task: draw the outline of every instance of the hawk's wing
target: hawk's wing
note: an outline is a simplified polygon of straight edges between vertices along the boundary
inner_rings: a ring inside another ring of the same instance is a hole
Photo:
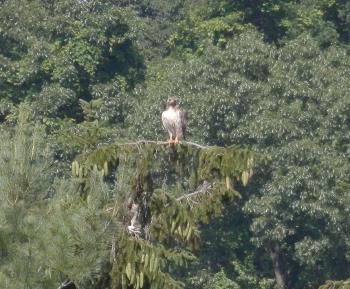
[[[183,111],[180,111],[180,116],[182,127],[183,140],[184,139],[185,139],[186,132],[187,128],[187,113]]]
[[[185,135],[187,127],[187,116],[186,112],[185,112],[180,109],[178,111],[178,116],[176,126],[176,134],[179,138],[184,139],[185,139]]]

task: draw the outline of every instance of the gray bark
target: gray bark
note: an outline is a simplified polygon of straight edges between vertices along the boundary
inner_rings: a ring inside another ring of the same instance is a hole
[[[280,249],[279,244],[275,243],[273,243],[270,248],[270,254],[272,261],[274,271],[277,285],[277,288],[282,289],[286,289],[286,283],[283,265],[283,261],[282,261]]]

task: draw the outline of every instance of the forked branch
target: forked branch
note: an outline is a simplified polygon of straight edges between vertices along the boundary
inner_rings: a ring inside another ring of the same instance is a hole
[[[193,203],[197,203],[195,200],[198,198],[207,194],[209,194],[210,190],[212,187],[210,183],[206,181],[204,181],[202,185],[200,185],[196,191],[192,193],[186,194],[177,198],[176,200],[180,202],[185,201],[190,204]]]

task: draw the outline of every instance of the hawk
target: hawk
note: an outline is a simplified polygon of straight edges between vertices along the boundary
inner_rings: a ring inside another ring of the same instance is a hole
[[[180,140],[185,139],[185,135],[187,122],[186,117],[186,113],[181,110],[175,99],[170,99],[167,101],[166,110],[162,114],[162,121],[164,128],[169,132],[169,138],[168,143],[170,144],[175,143],[173,144],[178,144]]]

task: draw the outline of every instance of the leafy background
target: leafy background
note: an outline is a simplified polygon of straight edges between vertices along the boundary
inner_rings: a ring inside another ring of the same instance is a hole
[[[233,205],[229,203],[220,217],[200,228],[201,248],[195,254],[197,258],[187,269],[177,268],[175,274],[189,288],[312,288],[317,288],[328,280],[344,280],[350,276],[349,206],[350,78],[350,3],[344,0],[258,0],[254,1],[204,0],[146,0],[96,1],[5,0],[0,2],[0,116],[1,124],[0,163],[0,283],[2,288],[56,288],[67,275],[74,279],[80,288],[109,288],[98,279],[109,251],[105,246],[112,233],[118,230],[118,223],[109,226],[110,234],[100,234],[109,218],[101,213],[110,202],[114,189],[95,178],[90,202],[83,202],[76,196],[76,186],[69,181],[70,163],[79,154],[93,151],[102,144],[141,139],[163,140],[166,136],[158,118],[168,97],[176,97],[189,115],[189,139],[203,144],[224,146],[237,145],[250,148],[264,156],[264,161],[258,164],[252,181],[248,187],[239,189],[243,197]],[[328,282],[329,286],[346,286],[341,284]]]

